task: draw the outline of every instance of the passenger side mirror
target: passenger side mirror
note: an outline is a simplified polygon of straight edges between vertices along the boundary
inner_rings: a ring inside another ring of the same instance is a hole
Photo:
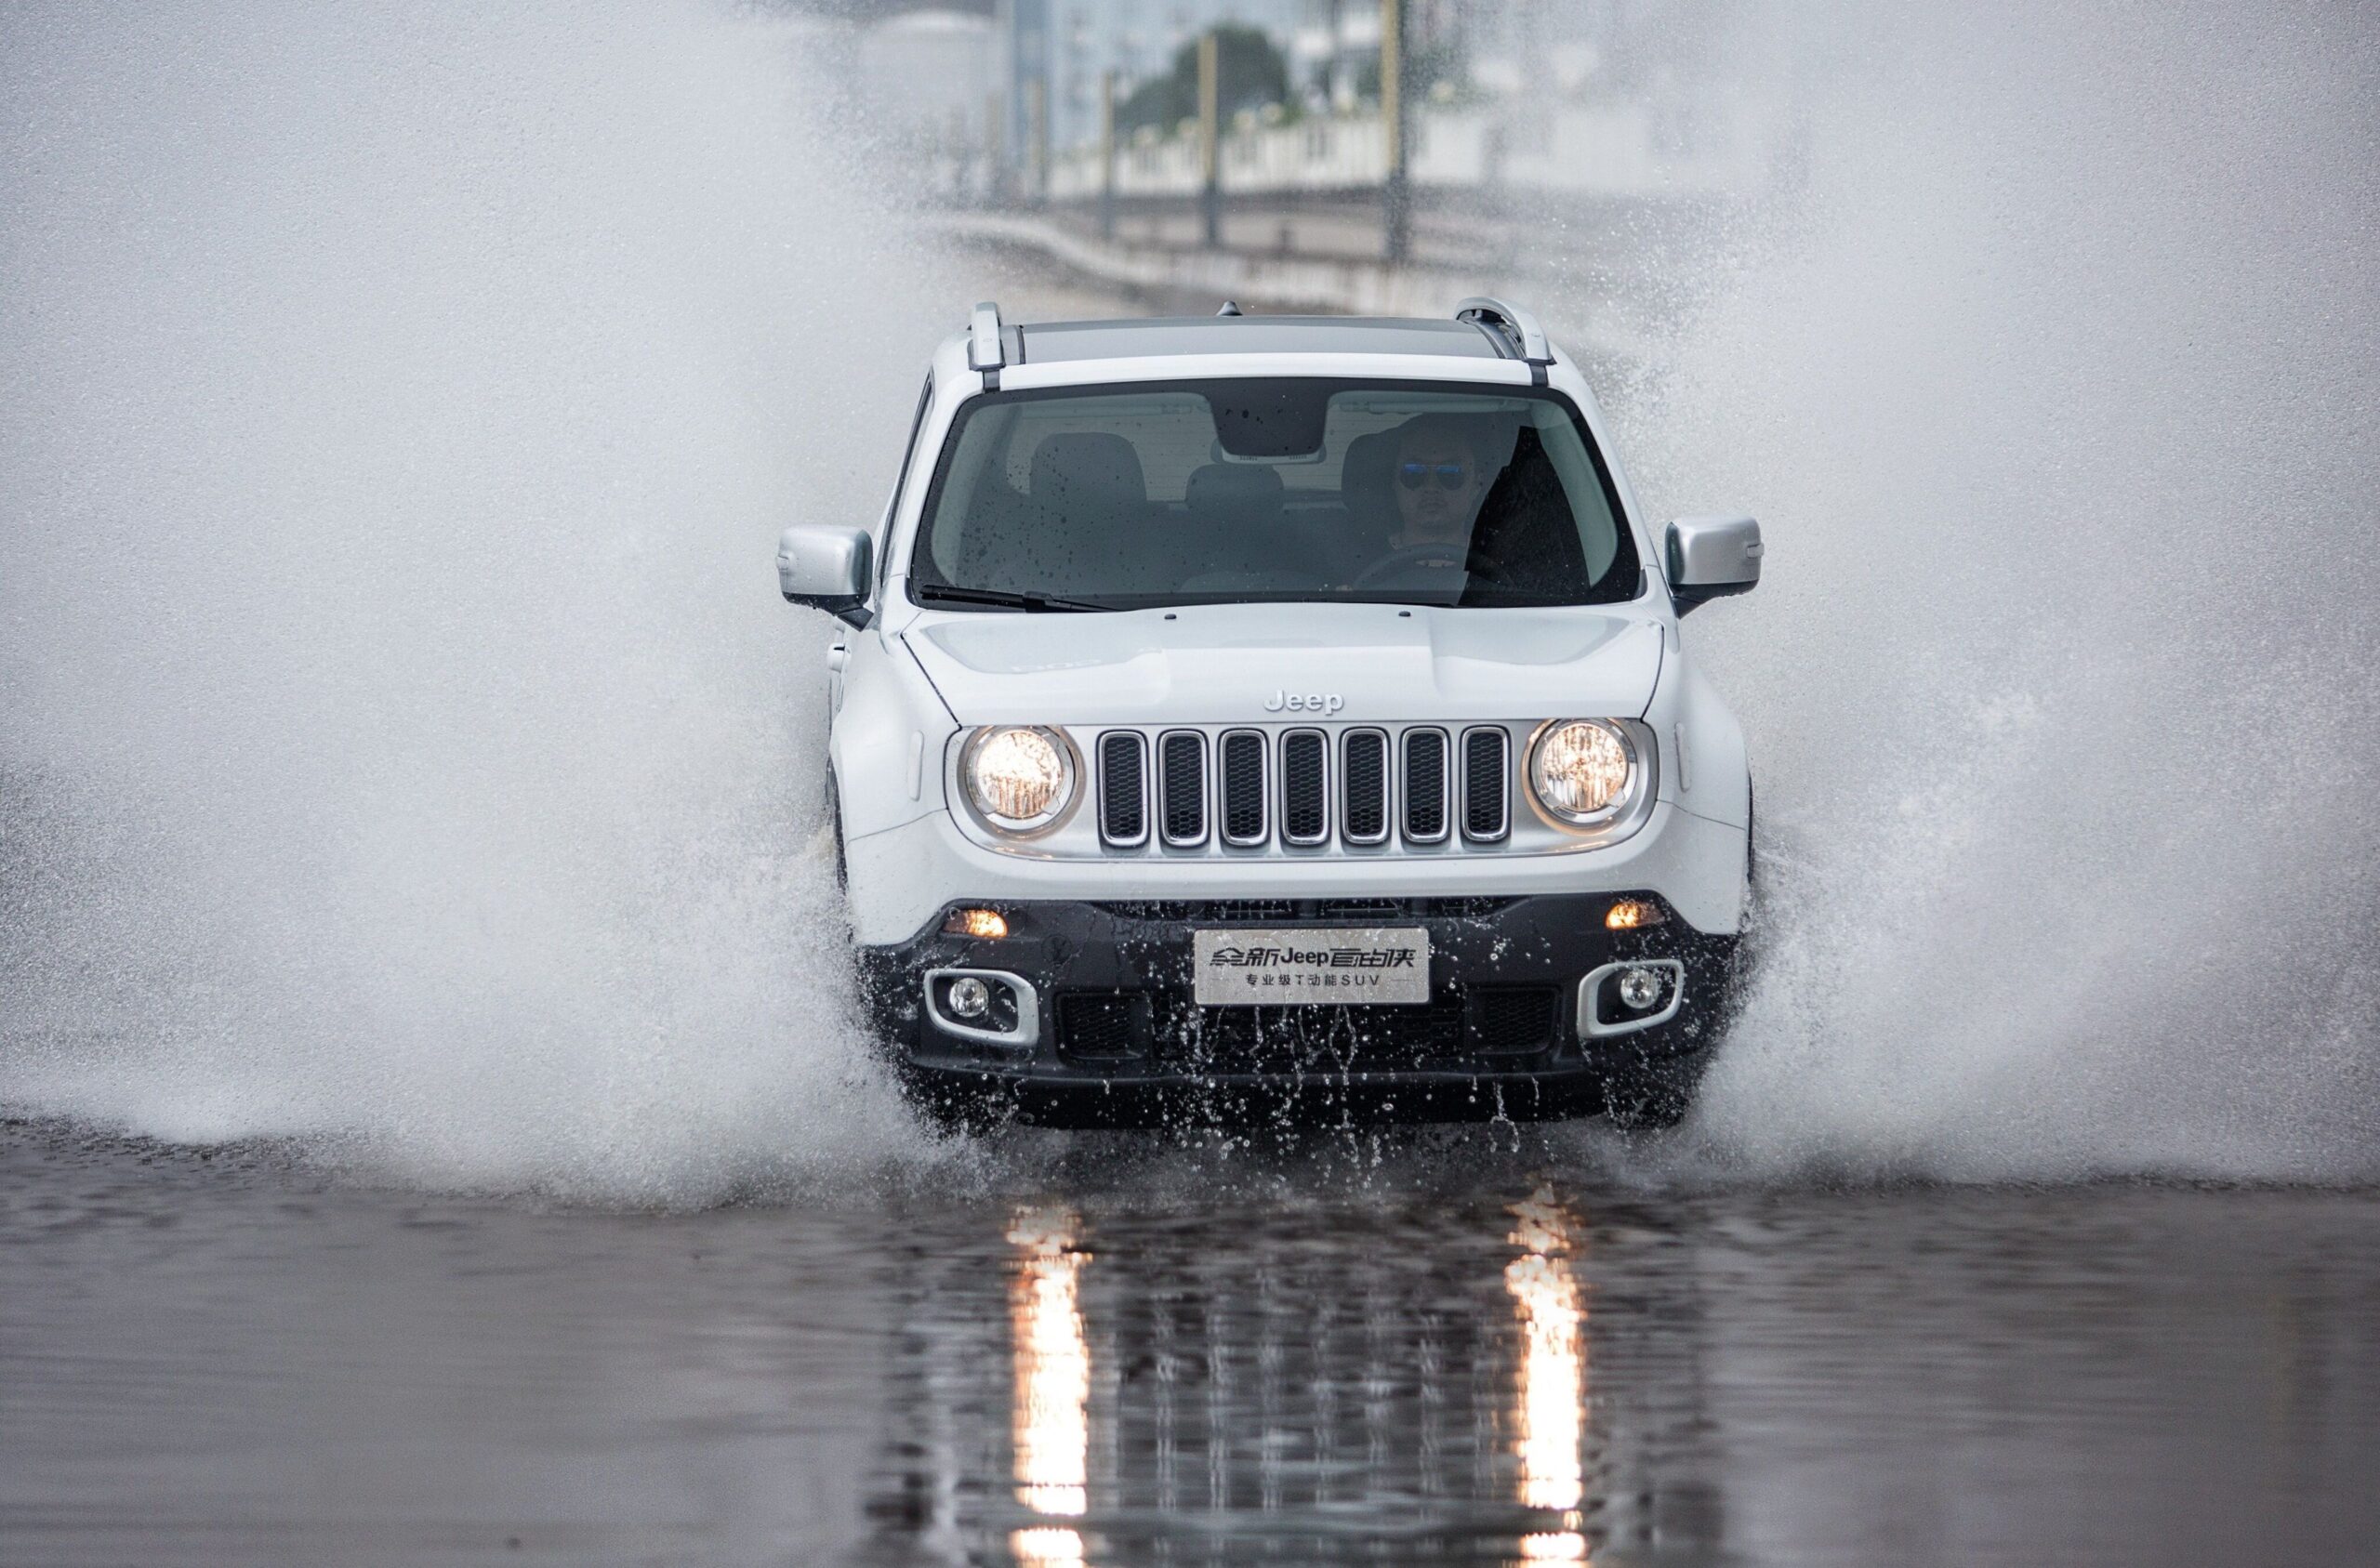
[[[799,525],[784,530],[775,557],[783,596],[788,602],[811,605],[826,611],[857,628],[866,626],[871,618],[865,606],[870,591],[872,539],[865,529],[828,525]]]
[[[1764,547],[1758,521],[1748,516],[1715,516],[1675,519],[1669,526],[1666,545],[1667,569],[1672,595],[1680,614],[1710,600],[1751,591],[1759,582]]]

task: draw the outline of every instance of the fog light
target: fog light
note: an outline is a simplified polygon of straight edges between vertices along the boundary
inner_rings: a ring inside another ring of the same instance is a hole
[[[1661,981],[1658,972],[1648,968],[1633,968],[1621,972],[1616,982],[1616,992],[1622,1004],[1633,1010],[1645,1011],[1655,1006],[1661,996]]]
[[[1665,924],[1666,913],[1659,904],[1641,900],[1624,899],[1612,903],[1606,916],[1606,929],[1613,930],[1640,929]]]
[[[989,1010],[991,1000],[990,990],[984,981],[968,975],[953,982],[947,995],[948,1005],[953,1014],[959,1018],[972,1020],[983,1018]]]
[[[995,910],[980,907],[954,909],[946,916],[943,929],[944,933],[986,940],[1005,939],[1009,933],[1009,927],[1004,916]]]

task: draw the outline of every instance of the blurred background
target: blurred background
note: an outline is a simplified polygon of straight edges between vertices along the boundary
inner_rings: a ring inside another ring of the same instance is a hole
[[[803,46],[826,59],[866,146],[951,235],[1028,248],[1098,282],[1144,291],[1226,292],[1255,308],[1434,313],[1474,282],[1535,295],[1597,284],[1556,326],[1620,348],[1641,344],[1665,261],[1794,181],[1808,123],[1797,107],[1796,32],[1769,7],[1726,0],[1521,0],[1493,7],[1429,0],[998,0],[971,6],[847,3],[782,8]]]

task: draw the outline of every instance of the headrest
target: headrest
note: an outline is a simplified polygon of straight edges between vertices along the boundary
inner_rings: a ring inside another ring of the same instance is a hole
[[[1350,441],[1342,457],[1341,488],[1342,501],[1352,514],[1361,515],[1376,513],[1385,517],[1394,502],[1394,468],[1399,433],[1394,428],[1358,437]]]
[[[1072,508],[1146,505],[1144,474],[1136,450],[1124,436],[1104,432],[1056,433],[1044,438],[1035,450],[1030,465],[1029,492],[1036,501]]]
[[[1284,483],[1277,470],[1266,465],[1217,464],[1205,465],[1191,473],[1185,490],[1185,503],[1193,513],[1223,513],[1243,518],[1263,518],[1278,512],[1284,500]]]

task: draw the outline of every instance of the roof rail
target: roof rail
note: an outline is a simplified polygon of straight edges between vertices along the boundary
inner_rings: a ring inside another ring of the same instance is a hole
[[[1473,296],[1461,300],[1455,310],[1455,320],[1475,323],[1500,331],[1523,362],[1539,366],[1554,363],[1554,354],[1549,340],[1533,314],[1521,308],[1489,296]]]
[[[995,373],[1005,364],[1001,318],[996,303],[985,301],[976,304],[972,314],[968,359],[969,369]]]

